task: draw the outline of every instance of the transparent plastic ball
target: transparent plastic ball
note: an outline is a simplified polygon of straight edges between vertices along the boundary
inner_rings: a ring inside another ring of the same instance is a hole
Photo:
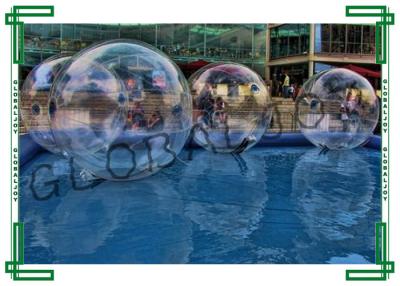
[[[340,149],[352,149],[366,142],[369,138],[378,123],[379,117],[379,100],[373,88],[367,79],[356,73],[347,69],[340,68],[336,68],[319,73],[310,78],[304,85],[300,91],[296,101],[296,117],[298,125],[305,137],[315,145],[324,148],[339,150]]]
[[[49,115],[49,106],[50,90],[56,75],[64,64],[70,59],[70,55],[62,54],[47,59],[38,65],[29,73],[24,82],[21,91],[21,104],[20,102],[21,119],[26,129],[34,141],[52,153],[59,153],[60,149],[56,145],[50,126]]]
[[[97,177],[112,180],[130,180],[145,177],[172,163],[183,147],[191,129],[192,104],[187,82],[177,66],[165,54],[142,42],[123,40],[113,40],[92,46],[75,55],[59,74],[52,92],[52,99],[56,106],[51,116],[51,123],[56,141],[62,146],[68,156],[72,156],[77,164]]]
[[[213,63],[204,67],[192,75],[189,80],[190,87],[193,98],[193,118],[194,122],[193,133],[195,142],[210,151],[226,153],[227,152],[235,152],[240,153],[252,147],[258,142],[269,126],[271,118],[271,98],[261,77],[253,71],[247,67],[236,63]]]

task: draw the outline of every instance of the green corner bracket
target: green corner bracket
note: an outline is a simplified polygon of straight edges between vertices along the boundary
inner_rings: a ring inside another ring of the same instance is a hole
[[[24,22],[19,19],[22,17],[50,17],[54,16],[54,6],[13,6],[10,13],[6,13],[5,18],[5,25],[11,25],[12,27],[13,62],[15,64],[24,64]]]
[[[380,20],[376,22],[376,35],[375,39],[376,49],[376,64],[387,64],[387,37],[388,25],[394,25],[395,21],[394,13],[389,13],[387,6],[355,6],[346,6],[346,17],[378,17]]]
[[[54,270],[38,269],[21,269],[20,266],[24,265],[24,227],[23,223],[17,222],[12,223],[12,261],[5,261],[5,272],[11,274],[12,279],[16,281],[50,281],[54,280]],[[54,6],[13,6],[10,13],[5,13],[5,24],[12,26],[12,64],[24,64],[24,22],[20,20],[20,18],[29,17],[50,17],[54,16]]]
[[[372,269],[364,270],[360,269],[354,270],[346,270],[346,281],[386,281],[390,273],[394,273],[395,269],[395,265],[393,261],[388,261],[387,254],[387,227],[386,223],[381,222],[376,224],[376,249],[375,253],[376,265],[380,265],[380,269]]]
[[[23,223],[18,222],[13,224],[13,250],[12,261],[5,261],[5,272],[11,274],[14,281],[50,281],[54,280],[54,270],[48,270],[42,269],[38,270],[30,269],[20,269],[20,266],[24,264],[24,227]]]

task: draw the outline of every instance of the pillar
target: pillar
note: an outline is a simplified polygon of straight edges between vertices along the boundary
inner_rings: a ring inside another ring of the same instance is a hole
[[[315,38],[315,24],[310,24],[310,33],[309,44],[308,63],[308,77],[309,77],[313,76],[314,72],[314,56]]]

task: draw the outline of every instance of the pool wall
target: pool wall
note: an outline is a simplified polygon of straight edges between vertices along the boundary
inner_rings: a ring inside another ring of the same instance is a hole
[[[260,141],[256,146],[275,147],[303,146],[311,146],[312,144],[306,139],[302,133],[279,133],[275,134],[271,133],[263,136]],[[22,134],[19,139],[20,139],[19,146],[20,144],[20,167],[24,166],[28,162],[34,158],[38,153],[45,151],[42,147],[35,142],[33,140],[29,134]],[[381,149],[381,137],[376,135],[372,135],[364,147],[379,150]],[[191,143],[186,146],[192,148],[198,148],[201,147],[194,143]]]

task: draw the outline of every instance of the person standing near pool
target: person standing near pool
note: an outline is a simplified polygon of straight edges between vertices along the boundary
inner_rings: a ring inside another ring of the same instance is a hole
[[[290,78],[288,74],[287,71],[284,71],[283,82],[283,86],[282,84],[283,90],[283,96],[284,98],[288,98],[289,96]]]

